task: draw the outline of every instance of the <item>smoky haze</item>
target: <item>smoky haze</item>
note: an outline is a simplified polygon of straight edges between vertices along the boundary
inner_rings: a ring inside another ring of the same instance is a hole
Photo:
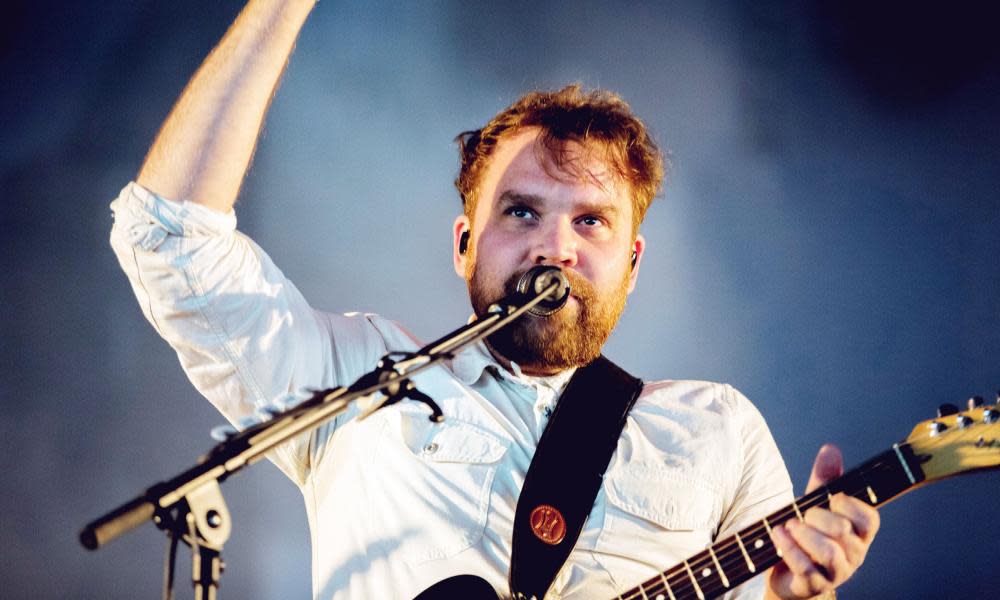
[[[307,23],[273,105],[237,208],[240,229],[256,240],[318,309],[377,311],[430,340],[464,323],[470,311],[464,283],[452,272],[450,225],[460,208],[452,183],[458,167],[453,135],[480,125],[524,91],[576,82],[621,92],[672,155],[667,184],[641,228],[648,242],[637,287],[605,353],[639,376],[723,380],[742,390],[765,415],[801,494],[817,447],[835,441],[851,465],[887,448],[941,405],[1000,388],[1000,122],[1000,55],[988,15],[951,7],[847,3],[558,2],[535,0],[482,6],[465,2],[321,2]],[[212,444],[207,432],[223,419],[191,388],[172,352],[145,321],[107,243],[111,222],[108,204],[136,173],[154,134],[187,80],[242,6],[237,1],[8,2],[0,42],[1,307],[0,364],[4,597],[145,598],[158,595],[164,536],[150,524],[92,554],[75,541],[82,524],[188,466]],[[995,596],[998,472],[937,484],[884,508],[882,531],[861,571],[843,588],[844,598],[979,598]],[[261,463],[222,487],[235,521],[221,593],[224,598],[306,598],[311,594],[309,539],[302,498],[276,469]],[[188,557],[182,550],[176,587],[187,595]]]

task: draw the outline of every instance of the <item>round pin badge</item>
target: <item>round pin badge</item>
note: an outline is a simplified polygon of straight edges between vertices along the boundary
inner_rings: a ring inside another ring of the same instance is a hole
[[[543,542],[550,545],[557,545],[564,539],[566,532],[566,521],[558,509],[546,504],[542,504],[533,509],[530,515],[530,525],[533,532],[536,537]]]

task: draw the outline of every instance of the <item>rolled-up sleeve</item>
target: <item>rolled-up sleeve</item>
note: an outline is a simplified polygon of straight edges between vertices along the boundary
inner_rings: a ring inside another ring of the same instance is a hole
[[[256,411],[281,403],[305,390],[332,387],[380,354],[382,342],[364,317],[333,316],[315,311],[257,244],[236,230],[236,214],[225,214],[191,202],[175,202],[158,196],[135,183],[129,183],[111,205],[114,219],[110,242],[147,319],[176,352],[183,368],[194,386],[237,427],[251,421]],[[297,483],[303,484],[311,461],[308,436],[280,447],[270,458]],[[350,357],[338,351],[338,346],[351,348]]]

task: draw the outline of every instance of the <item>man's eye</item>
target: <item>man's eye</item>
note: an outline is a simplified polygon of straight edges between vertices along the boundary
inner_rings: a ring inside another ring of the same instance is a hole
[[[597,217],[593,216],[586,216],[578,220],[579,222],[587,226],[596,226],[602,224],[601,220]]]
[[[528,208],[524,207],[512,207],[506,210],[505,213],[519,219],[526,219],[534,217],[534,211]]]

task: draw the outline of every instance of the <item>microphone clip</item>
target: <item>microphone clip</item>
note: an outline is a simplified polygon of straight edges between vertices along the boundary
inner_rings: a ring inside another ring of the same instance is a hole
[[[563,307],[568,300],[571,290],[567,277],[559,267],[549,265],[533,267],[520,276],[516,283],[514,293],[500,300],[489,307],[488,312],[492,313],[503,312],[512,312],[512,308],[522,306],[531,302],[536,302],[526,311],[536,316],[545,317],[552,315]]]

